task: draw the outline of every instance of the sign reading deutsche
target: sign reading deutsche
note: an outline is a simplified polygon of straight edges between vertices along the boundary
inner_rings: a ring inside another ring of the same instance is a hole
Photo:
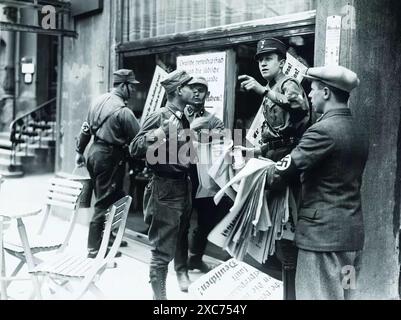
[[[283,300],[283,286],[281,281],[276,280],[253,267],[243,262],[234,259],[230,259],[203,276],[190,285],[189,290],[190,294],[196,299],[207,300]]]

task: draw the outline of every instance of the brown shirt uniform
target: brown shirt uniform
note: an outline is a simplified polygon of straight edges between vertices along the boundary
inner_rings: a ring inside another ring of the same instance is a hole
[[[281,148],[288,149],[287,154],[293,148],[302,135],[306,130],[309,124],[310,114],[310,109],[306,95],[302,87],[295,79],[283,75],[276,83],[270,83],[272,93],[265,96],[262,105],[265,121],[262,130],[262,141],[266,144],[261,147],[263,156],[272,157],[268,153],[269,151],[276,150]],[[276,161],[280,159],[272,159]],[[270,98],[273,94],[273,99]]]
[[[180,126],[177,131],[189,128],[189,124],[183,113],[177,110],[173,105],[168,102],[166,106],[159,109],[147,117],[139,133],[131,143],[129,148],[131,156],[142,158],[146,156],[149,147],[158,144],[157,150],[152,151],[152,155],[164,162],[150,163],[149,159],[146,159],[150,168],[156,173],[175,174],[188,173],[190,166],[190,162],[188,161],[182,162],[179,153],[187,142],[185,136],[177,136],[176,146],[173,146],[171,136],[166,142],[156,141],[153,132],[162,126],[163,121],[168,120],[173,115],[179,120]]]
[[[139,130],[139,124],[132,111],[127,107],[122,99],[113,93],[107,93],[100,96],[91,106],[88,112],[86,121],[83,125],[77,140],[77,152],[83,153],[93,134],[97,139],[109,144],[117,146],[122,146],[130,143]]]

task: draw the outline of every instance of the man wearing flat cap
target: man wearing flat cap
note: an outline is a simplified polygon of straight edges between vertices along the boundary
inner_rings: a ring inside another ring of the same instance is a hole
[[[127,146],[139,131],[139,124],[133,113],[126,104],[135,87],[138,83],[132,70],[123,69],[113,72],[113,89],[108,93],[102,95],[96,99],[89,109],[86,120],[83,124],[77,140],[76,149],[76,166],[85,166],[84,152],[93,135],[94,141],[88,152],[87,168],[93,184],[96,200],[94,207],[94,214],[90,223],[88,238],[88,257],[95,258],[99,250],[104,226],[106,210],[115,202],[124,196],[123,187],[123,180],[125,175]],[[114,240],[115,235],[111,234],[110,246]],[[126,240],[120,246],[127,246]]]
[[[188,84],[193,78],[184,71],[173,71],[161,83],[167,94],[167,104],[148,116],[145,120],[141,130],[130,145],[130,152],[133,157],[146,157],[147,166],[153,173],[151,180],[146,187],[144,193],[144,212],[145,220],[150,226],[148,233],[149,240],[152,245],[152,255],[150,265],[150,280],[153,292],[153,298],[157,300],[166,300],[166,281],[169,262],[174,259],[175,263],[175,269],[179,286],[182,291],[187,292],[190,283],[187,270],[188,232],[190,216],[192,208],[191,190],[191,181],[189,175],[191,161],[189,152],[182,152],[188,144],[187,140],[189,136],[183,133],[184,129],[189,129],[189,123],[184,113],[185,106],[192,101],[193,93]]]
[[[360,192],[362,176],[368,155],[368,145],[365,134],[359,130],[348,105],[350,94],[360,83],[356,74],[350,70],[340,66],[327,66],[309,69],[304,77],[312,81],[312,90],[309,95],[314,110],[322,116],[304,134],[299,143],[291,153],[276,164],[268,174],[267,185],[269,189],[281,189],[294,176],[301,175],[302,187],[302,201],[296,228],[295,241],[299,249],[297,262],[296,281],[296,298],[302,300],[314,300],[319,299],[342,300],[352,298],[360,265],[361,253],[364,243],[364,228],[361,207],[361,197]],[[351,275],[349,279],[344,277]]]
[[[257,94],[263,96],[262,104],[264,119],[262,130],[262,145],[251,148],[237,147],[244,151],[251,152],[255,157],[262,156],[277,161],[291,152],[311,122],[311,114],[307,97],[302,87],[295,79],[285,75],[282,71],[286,61],[287,46],[279,40],[274,38],[267,38],[258,42],[255,58],[258,62],[260,71],[267,84],[263,86],[253,78],[247,75],[241,75],[238,79],[241,83],[241,88],[247,91],[253,91]],[[285,295],[286,299],[293,299],[294,292],[296,249],[290,238],[277,241],[275,255],[281,263],[283,268],[283,280],[286,288]],[[299,196],[300,184],[299,179],[294,179],[291,184],[291,188],[297,200]],[[291,220],[287,228],[294,230],[294,224],[291,214]]]

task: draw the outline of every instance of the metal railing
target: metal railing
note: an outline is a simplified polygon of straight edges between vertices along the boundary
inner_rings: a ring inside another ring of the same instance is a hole
[[[55,119],[56,97],[43,103],[33,110],[15,119],[10,125],[10,132],[11,152],[10,157],[11,165],[17,165],[17,153],[24,151],[25,155],[29,156],[29,147],[34,145],[40,148],[43,146],[43,137],[50,137],[54,142],[56,128],[55,123]]]

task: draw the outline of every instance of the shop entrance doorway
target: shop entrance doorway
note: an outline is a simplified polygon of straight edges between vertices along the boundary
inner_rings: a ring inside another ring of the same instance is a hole
[[[314,64],[314,18],[306,28],[306,25],[282,28],[281,32],[276,28],[274,32],[267,30],[246,36],[242,34],[242,40],[234,41],[228,36],[221,41],[207,40],[197,42],[188,42],[188,46],[181,44],[176,46],[168,42],[164,46],[154,44],[146,50],[146,43],[136,43],[136,50],[131,49],[135,47],[132,43],[121,49],[120,67],[133,69],[138,79],[141,83],[130,101],[130,106],[139,120],[142,115],[143,109],[156,67],[157,65],[169,73],[177,68],[177,57],[213,52],[231,51],[233,59],[226,66],[226,86],[232,86],[232,96],[225,100],[224,111],[224,124],[231,129],[249,129],[263,99],[255,94],[241,92],[239,84],[236,80],[239,75],[246,74],[252,76],[262,84],[266,83],[260,74],[258,64],[254,59],[257,42],[261,39],[269,37],[278,38],[288,46],[290,54],[303,63],[308,67]],[[130,193],[135,198],[127,221],[128,234],[133,236],[137,240],[147,242],[147,234],[148,227],[143,220],[143,209],[142,205],[144,189],[149,180],[151,174],[146,168],[144,160],[133,160],[127,185]],[[205,253],[215,258],[224,260],[230,256],[209,242]],[[281,278],[281,271],[277,264],[274,267],[275,262],[271,260],[272,270],[263,270],[277,278]],[[196,224],[198,213],[194,210],[191,221],[191,230]],[[307,82],[302,83],[306,92],[311,91]],[[256,263],[248,262],[260,268]]]

